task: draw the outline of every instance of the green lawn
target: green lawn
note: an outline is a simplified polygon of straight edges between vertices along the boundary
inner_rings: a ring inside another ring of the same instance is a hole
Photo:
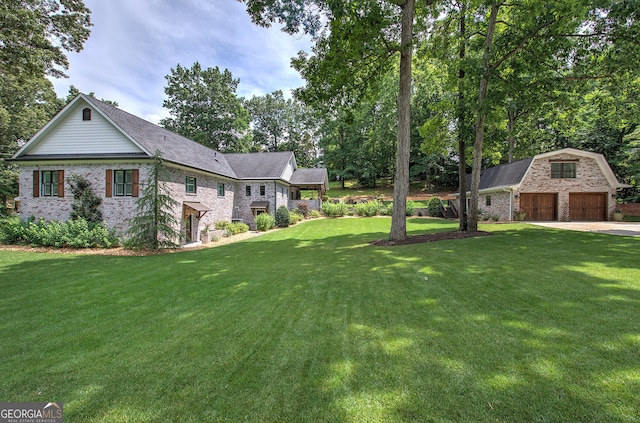
[[[249,422],[636,422],[640,420],[640,238],[563,231],[518,224],[484,225],[493,236],[387,248],[369,246],[368,242],[388,236],[389,218],[361,218],[311,221],[244,241],[216,248],[145,257],[113,257],[0,251],[0,401],[63,401],[66,422],[202,422],[206,421]],[[455,223],[415,218],[408,223],[412,234],[456,228]]]

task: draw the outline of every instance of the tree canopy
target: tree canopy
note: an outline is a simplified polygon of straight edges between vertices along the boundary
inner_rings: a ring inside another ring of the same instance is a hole
[[[52,84],[46,76],[62,77],[68,66],[66,52],[79,52],[90,35],[90,11],[81,0],[7,0],[0,2],[0,83],[0,211],[4,206],[6,198],[15,197],[18,189],[16,168],[5,162],[65,104],[57,98]]]
[[[90,11],[81,0],[3,0],[0,4],[0,66],[0,75],[11,74],[20,78],[47,75],[58,77],[64,76],[64,72],[68,67],[68,61],[65,52],[79,52],[90,35]]]
[[[385,94],[392,91],[397,99],[397,119],[393,126],[398,131],[394,183],[404,188],[404,163],[408,162],[411,176],[425,175],[433,169],[452,169],[448,163],[458,161],[459,190],[463,196],[470,187],[472,210],[461,215],[461,230],[468,229],[462,218],[470,217],[470,230],[477,230],[478,179],[482,168],[568,145],[604,153],[623,178],[635,168],[624,164],[636,151],[627,147],[640,119],[636,113],[639,51],[634,44],[640,34],[638,0],[606,1],[522,1],[444,0],[422,1],[413,1],[359,0],[337,2],[326,0],[243,0],[254,22],[265,27],[279,22],[287,33],[304,32],[312,35],[315,42],[311,53],[301,53],[291,61],[307,83],[295,95],[324,113],[323,135],[324,160],[334,176],[359,178],[364,185],[389,171],[388,165],[375,169],[370,165],[388,144],[376,142],[389,125],[383,120],[372,119],[386,109]],[[418,53],[410,68],[397,65],[400,51]],[[474,153],[472,187],[464,186],[468,153]],[[376,91],[393,72],[400,77],[397,88]],[[412,110],[407,114],[406,99],[400,89],[409,77]],[[408,115],[412,118],[408,133],[402,128]],[[402,31],[414,25],[414,30],[403,40]],[[391,238],[402,237],[403,233],[392,230]]]
[[[249,127],[249,115],[236,93],[239,80],[234,78],[228,69],[221,71],[218,67],[203,69],[199,63],[195,62],[190,69],[179,65],[166,76],[167,84],[165,91],[167,98],[162,105],[169,110],[171,117],[161,120],[160,124],[168,129],[209,147],[224,152],[245,152],[249,150],[247,135]]]

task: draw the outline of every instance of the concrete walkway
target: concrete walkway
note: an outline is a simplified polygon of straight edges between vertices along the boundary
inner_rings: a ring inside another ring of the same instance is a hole
[[[536,225],[560,229],[593,232],[615,235],[640,237],[640,223],[630,222],[526,222]]]

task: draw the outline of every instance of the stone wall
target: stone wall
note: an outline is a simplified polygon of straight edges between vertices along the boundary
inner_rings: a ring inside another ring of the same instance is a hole
[[[597,163],[595,159],[567,154],[552,155],[552,160],[576,160],[576,178],[551,178],[551,162],[548,158],[538,159],[533,162],[517,193],[558,193],[558,201],[557,208],[559,221],[569,221],[569,193],[586,192],[595,192],[608,193],[608,216],[615,210],[615,202],[611,198],[612,189]]]
[[[288,205],[288,209],[292,210],[297,208],[299,204],[304,204],[308,205],[310,211],[311,210],[315,210],[320,211],[321,209],[321,199],[313,199],[311,200],[289,200]]]
[[[199,218],[195,217],[192,221],[197,235],[207,227],[213,228],[216,221],[240,219],[255,229],[254,218],[250,205],[254,201],[265,201],[269,203],[268,211],[272,216],[280,205],[293,209],[301,202],[308,203],[311,209],[320,210],[320,200],[289,200],[289,186],[273,181],[232,181],[202,173],[175,167],[166,167],[164,174],[164,186],[168,194],[178,202],[172,210],[180,224],[176,228],[184,235],[189,214],[198,215],[193,210],[184,207],[183,202],[198,202],[210,209]],[[34,217],[52,220],[64,221],[69,219],[73,200],[69,185],[65,180],[64,197],[33,197],[33,170],[64,170],[65,179],[75,173],[84,177],[90,182],[95,193],[102,201],[101,208],[106,225],[117,230],[120,235],[125,234],[130,225],[130,219],[135,216],[137,197],[106,197],[106,185],[105,174],[107,169],[122,170],[139,169],[139,192],[141,196],[146,185],[151,165],[140,163],[112,164],[75,163],[63,165],[21,165],[19,185],[20,189],[20,214],[22,218]],[[196,178],[196,193],[186,193],[186,176]],[[218,196],[218,183],[225,183],[225,196]],[[251,194],[246,196],[246,186],[251,186]],[[260,186],[264,186],[264,195],[260,195]]]

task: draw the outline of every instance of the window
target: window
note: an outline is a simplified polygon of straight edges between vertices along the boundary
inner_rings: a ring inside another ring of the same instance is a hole
[[[43,171],[37,170],[33,170],[33,197],[36,198],[41,196],[54,197],[64,197],[64,170]]]
[[[58,171],[41,171],[41,195],[47,197],[58,196]]]
[[[191,193],[195,194],[197,190],[196,179],[195,177],[186,176],[185,183],[185,189],[186,193]]]
[[[84,108],[82,112],[82,120],[85,121],[91,121],[91,118],[92,112],[90,108]]]
[[[551,178],[576,178],[576,163],[568,163],[563,162],[559,163],[551,163]]]
[[[224,197],[225,195],[225,187],[224,183],[220,183],[220,181],[217,185],[217,195],[220,197]]]
[[[105,191],[105,197],[109,198],[113,196],[124,197],[130,196],[131,197],[138,197],[139,183],[139,169],[127,170],[120,170],[106,169],[106,174],[105,178],[106,182]]]
[[[492,197],[490,196],[486,196],[485,199],[485,205],[487,206],[491,206],[492,204]]]
[[[261,185],[260,188],[260,196],[265,196],[266,194],[266,189],[264,185]]]
[[[132,196],[133,190],[133,174],[132,170],[114,170],[114,196]]]
[[[247,185],[245,189],[246,191],[246,196],[251,196],[251,186]]]

